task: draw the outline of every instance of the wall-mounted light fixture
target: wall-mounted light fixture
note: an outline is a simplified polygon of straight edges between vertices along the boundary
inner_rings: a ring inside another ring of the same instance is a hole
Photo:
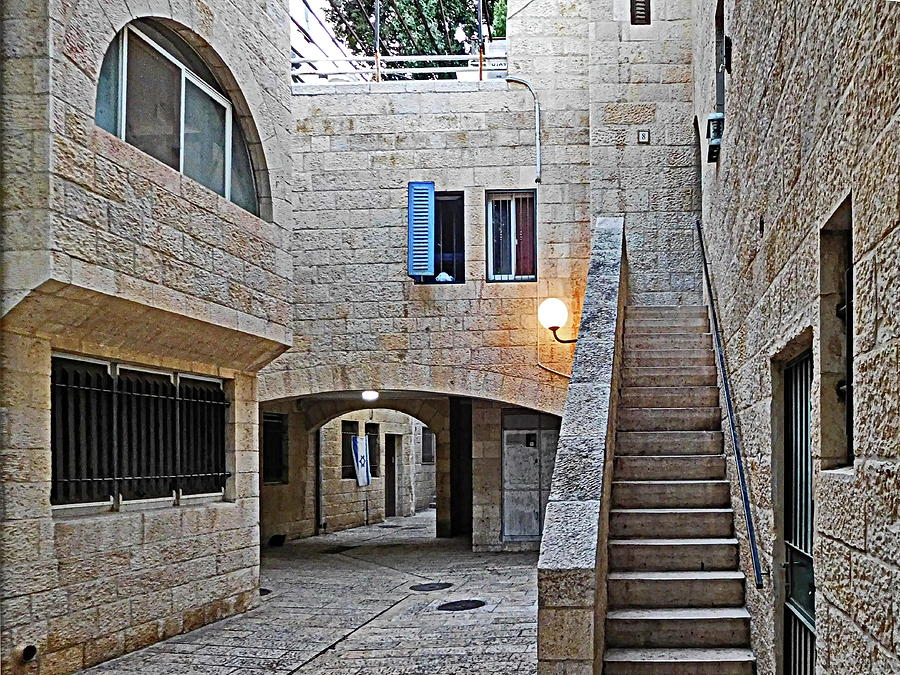
[[[568,318],[568,311],[566,305],[560,300],[556,298],[547,298],[541,304],[538,309],[538,320],[544,327],[552,332],[555,339],[561,343],[575,343],[578,339],[563,339],[558,336],[557,332],[566,322]]]
[[[374,390],[366,390],[362,392],[362,399],[367,402],[372,402],[376,401],[379,397],[379,392]]]

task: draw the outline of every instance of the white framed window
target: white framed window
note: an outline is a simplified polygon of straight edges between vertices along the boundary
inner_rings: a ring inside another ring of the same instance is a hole
[[[140,20],[124,28],[109,49],[102,64],[97,93],[96,124],[252,213],[258,214],[257,192],[250,157],[231,103],[208,68],[194,51],[178,36],[155,22]]]
[[[487,281],[537,281],[536,229],[536,196],[534,190],[522,191],[486,192],[487,251]]]

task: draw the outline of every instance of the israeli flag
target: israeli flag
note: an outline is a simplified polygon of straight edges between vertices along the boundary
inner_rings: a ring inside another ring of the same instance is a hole
[[[367,486],[371,484],[371,474],[369,462],[368,441],[367,437],[363,437],[356,436],[352,438],[352,448],[357,482],[358,486]]]

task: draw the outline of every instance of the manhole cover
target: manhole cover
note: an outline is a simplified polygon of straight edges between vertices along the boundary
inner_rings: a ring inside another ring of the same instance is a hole
[[[432,582],[430,583],[419,584],[410,586],[410,590],[416,591],[427,592],[441,590],[449,588],[453,585],[452,583],[442,582]]]
[[[265,588],[260,588],[259,591],[260,596],[265,596],[273,592],[269,589]]]
[[[356,547],[348,546],[334,546],[321,552],[324,554],[340,554],[354,549]]]
[[[390,524],[379,524],[378,527],[386,529],[400,528],[401,526],[400,525]]]
[[[450,602],[442,604],[436,608],[440,611],[463,611],[475,609],[484,606],[486,602],[479,600],[462,600]]]

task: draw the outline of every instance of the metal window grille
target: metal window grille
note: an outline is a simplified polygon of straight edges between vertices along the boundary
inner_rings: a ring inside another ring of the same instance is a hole
[[[785,565],[785,622],[784,639],[785,673],[789,675],[812,675],[815,671],[815,593],[812,555],[814,514],[810,433],[811,406],[810,402],[813,368],[812,352],[807,352],[785,368],[785,493],[784,497]]]
[[[355,478],[355,464],[352,447],[352,438],[359,435],[359,426],[358,422],[342,421],[341,425],[342,437],[342,470],[341,475],[342,479],[351,479]]]
[[[422,442],[422,464],[435,464],[435,433],[428,429],[423,429]]]
[[[651,0],[631,0],[631,25],[649,25],[651,22]]]
[[[536,281],[537,258],[536,253],[536,203],[534,191],[519,191],[515,192],[486,192],[487,247],[488,281]]]
[[[380,477],[381,454],[380,441],[380,424],[368,423],[365,426],[365,432],[368,441],[369,461],[371,473],[373,477]]]
[[[175,494],[201,494],[221,491],[229,474],[225,470],[225,411],[227,404],[221,382],[195,379],[185,375],[152,373],[108,364],[55,357],[52,362],[51,437],[52,473],[51,500],[52,504],[71,504],[165,497]]]

